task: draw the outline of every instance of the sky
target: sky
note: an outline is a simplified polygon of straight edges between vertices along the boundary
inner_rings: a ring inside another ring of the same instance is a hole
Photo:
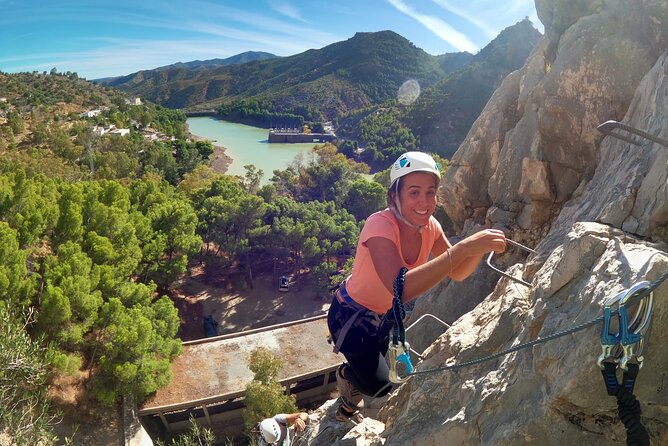
[[[229,57],[247,51],[264,51],[280,56],[294,55],[310,49],[316,49],[350,38],[357,32],[393,30],[432,55],[461,51],[476,53],[497,36],[501,30],[528,17],[542,33],[543,28],[536,14],[534,0],[244,0],[143,0],[106,2],[89,0],[0,0],[0,72],[49,71],[54,67],[60,72],[72,71],[87,79],[118,76],[179,62]]]

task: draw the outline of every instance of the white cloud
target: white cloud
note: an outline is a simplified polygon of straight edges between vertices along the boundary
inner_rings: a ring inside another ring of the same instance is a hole
[[[141,70],[155,68],[180,61],[185,62],[200,59],[225,58],[246,51],[273,51],[264,45],[250,45],[246,42],[229,42],[222,45],[219,39],[205,40],[159,40],[153,41],[125,39],[102,39],[105,44],[89,51],[50,53],[35,53],[20,57],[0,58],[0,64],[18,62],[12,66],[12,71],[38,71],[49,70],[55,66],[60,71],[73,71],[89,79],[125,75]],[[285,42],[276,42],[280,45]]]
[[[456,30],[446,22],[437,17],[418,13],[409,6],[405,4],[403,0],[387,0],[391,5],[404,14],[419,22],[440,38],[451,45],[456,49],[460,51],[467,51],[474,54],[480,48],[464,34]]]
[[[478,18],[479,14],[470,13],[469,11],[452,4],[452,2],[445,0],[431,0],[436,4],[445,10],[453,14],[460,16],[483,31],[490,40],[497,36],[498,32],[499,31],[489,26]]]
[[[293,5],[286,2],[275,0],[269,0],[269,4],[272,9],[281,14],[290,18],[304,22],[306,22],[302,16],[299,10]]]

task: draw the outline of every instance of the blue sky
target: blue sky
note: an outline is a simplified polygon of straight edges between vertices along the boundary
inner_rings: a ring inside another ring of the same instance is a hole
[[[88,79],[122,75],[173,63],[228,57],[247,51],[265,51],[281,56],[288,56],[350,38],[358,31],[369,32],[390,29],[402,35],[419,47],[433,55],[459,51],[476,52],[492,40],[503,29],[528,16],[542,33],[543,29],[536,15],[534,0],[301,0],[218,0],[143,0],[106,2],[86,0],[0,0],[0,70],[10,72],[57,69],[62,72],[73,71]]]

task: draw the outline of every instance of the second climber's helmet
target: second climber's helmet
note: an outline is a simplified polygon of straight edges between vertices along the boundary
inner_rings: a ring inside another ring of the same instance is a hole
[[[260,432],[264,440],[268,443],[273,443],[277,442],[280,437],[281,432],[280,427],[278,423],[274,418],[268,418],[261,421],[259,428],[260,428]]]
[[[404,176],[414,172],[426,172],[434,174],[439,180],[441,178],[439,165],[434,160],[431,156],[426,153],[413,151],[402,154],[393,164],[390,171],[390,184],[394,185],[396,180]]]

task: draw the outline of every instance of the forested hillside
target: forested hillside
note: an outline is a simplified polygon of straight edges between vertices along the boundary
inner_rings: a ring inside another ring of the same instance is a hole
[[[329,120],[334,121],[341,151],[351,158],[365,162],[375,170],[383,168],[403,150],[418,149],[437,153],[445,157],[452,155],[495,90],[508,73],[521,67],[541,36],[530,21],[526,19],[506,29],[477,54],[455,53],[431,56],[394,32],[358,33],[348,40],[289,57],[216,68],[188,69],[185,65],[162,70],[143,71],[114,81],[109,84],[173,108],[202,109],[215,109],[222,119],[264,127],[298,127],[305,123],[318,123]],[[413,82],[416,97],[409,102],[398,99],[398,92],[406,81]],[[358,148],[366,149],[360,155]]]
[[[446,73],[441,66],[450,67],[446,61],[428,54],[394,32],[384,31],[373,33],[358,33],[350,39],[293,56],[211,69],[190,70],[179,68],[156,72],[143,71],[132,78],[112,82],[108,84],[172,108],[214,108],[222,104],[244,99],[270,102],[272,111],[300,114],[300,108],[310,109],[320,120],[329,119],[347,111],[394,98],[399,87],[406,79],[412,78],[427,86],[444,77]]]
[[[52,435],[50,414],[68,404],[81,404],[81,397],[103,406],[115,406],[124,395],[140,402],[171,379],[169,363],[180,352],[180,317],[172,298],[192,262],[231,274],[243,273],[249,282],[255,273],[274,266],[308,272],[325,291],[354,248],[361,219],[385,205],[386,187],[360,178],[367,168],[344,157],[330,144],[316,148],[312,160],[275,173],[269,184],[259,188],[262,173],[249,166],[245,178],[217,175],[207,164],[211,144],[191,141],[184,132],[183,114],[145,103],[69,75],[55,74],[0,74],[0,303],[0,366],[12,379],[0,382],[0,430],[20,433],[19,444],[33,444]],[[84,393],[69,401],[53,401],[47,397],[50,386],[70,380],[79,381]],[[87,419],[86,404],[77,407],[78,423]],[[113,125],[130,133],[98,132]]]
[[[229,65],[246,63],[254,61],[271,59],[279,56],[270,53],[257,51],[248,51],[227,58],[221,59],[220,58],[204,60],[198,60],[186,62],[179,62],[149,70],[143,70],[139,72],[133,73],[123,76],[105,78],[93,80],[94,82],[105,85],[112,85],[135,81],[135,80],[151,76],[151,73],[169,70],[179,68],[193,69],[204,68],[215,68]]]
[[[509,73],[522,67],[541,36],[528,19],[504,30],[491,42],[472,58],[466,66],[456,71],[430,88],[424,90],[406,116],[406,123],[413,131],[423,150],[436,152],[448,158],[452,156],[494,92]]]
[[[337,135],[348,141],[338,143],[341,151],[347,155],[365,162],[374,168],[384,168],[404,150],[422,150],[435,153],[449,159],[466,135],[496,88],[509,73],[521,67],[533,49],[541,35],[526,18],[501,32],[499,36],[461,67],[453,70],[449,75],[430,87],[424,88],[413,103],[403,104],[399,101],[389,101],[382,104],[355,110],[339,117]],[[463,55],[451,56],[451,63],[461,62]],[[365,149],[360,155],[355,151],[360,147]]]

